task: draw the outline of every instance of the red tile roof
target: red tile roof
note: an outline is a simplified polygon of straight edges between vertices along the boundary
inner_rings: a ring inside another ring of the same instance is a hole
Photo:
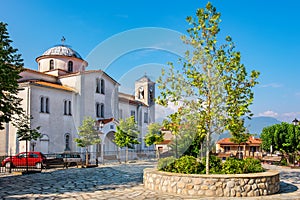
[[[248,141],[245,143],[249,145],[252,144],[260,145],[262,142],[263,141],[259,138],[249,137]],[[236,144],[229,139],[231,138],[224,138],[220,140],[216,143],[218,144],[223,145],[232,145]]]

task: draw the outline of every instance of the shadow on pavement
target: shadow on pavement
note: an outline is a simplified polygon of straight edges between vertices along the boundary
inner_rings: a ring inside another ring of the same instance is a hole
[[[280,183],[280,189],[278,193],[281,194],[291,193],[297,191],[299,188],[296,186],[290,183],[289,183],[282,181]]]
[[[141,184],[143,180],[143,169],[147,167],[151,167],[151,165],[144,165],[120,164],[122,165],[94,168],[74,168],[49,172],[45,172],[38,174],[32,174],[20,176],[14,176],[0,177],[0,199],[16,199],[20,198],[25,199],[33,199],[27,196],[34,194],[40,194],[42,198],[44,194],[48,197],[66,193],[74,193],[74,197],[77,193],[84,192],[82,193],[104,190],[112,190],[129,188]]]

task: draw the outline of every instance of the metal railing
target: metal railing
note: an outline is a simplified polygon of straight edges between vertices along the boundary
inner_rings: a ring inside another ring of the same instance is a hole
[[[40,172],[42,169],[42,163],[40,163],[32,162],[31,158],[27,158],[25,157],[21,159],[14,159],[12,158],[16,155],[8,155],[6,156],[0,156],[0,173],[4,173],[21,172]],[[6,158],[10,158],[10,161],[8,162],[3,162]]]
[[[66,168],[69,166],[76,166],[85,165],[86,157],[86,152],[66,152],[64,153],[58,153],[44,154],[47,158],[46,162],[40,167],[38,167],[29,162],[28,168],[25,164],[23,160],[22,163],[18,163],[18,161],[14,161],[14,163],[9,165],[5,163],[2,167],[2,161],[9,156],[12,160],[13,155],[0,156],[0,173],[24,172],[27,171],[39,171],[46,170],[48,166],[49,162],[47,163],[48,159],[55,159],[60,158],[62,154],[66,154],[62,158],[63,162],[60,166],[57,162],[54,163],[50,162],[51,168],[54,167]],[[88,152],[88,164],[99,165],[113,162],[117,162],[119,161],[123,163],[126,161],[129,162],[141,160],[153,160],[157,158],[156,150],[145,150],[139,151],[132,149],[128,149],[128,156],[126,159],[126,152],[125,148],[118,151],[104,151],[102,156],[101,152]],[[80,155],[80,161],[77,160],[73,162],[72,159],[72,155]],[[104,160],[101,158],[105,158],[105,156],[109,157],[116,157],[116,160],[110,159],[112,160]],[[71,163],[74,165],[65,165]]]

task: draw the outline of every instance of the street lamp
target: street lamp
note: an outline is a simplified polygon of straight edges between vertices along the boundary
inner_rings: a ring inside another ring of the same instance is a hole
[[[299,121],[295,118],[292,122],[294,126],[298,126],[299,125]],[[295,139],[296,135],[295,137],[295,131],[297,130],[294,130],[294,139],[296,143],[296,137]],[[294,163],[294,167],[295,165],[295,151],[294,154],[294,162],[293,160]]]
[[[101,135],[102,134],[100,134],[104,126],[104,125],[103,121],[99,121],[99,123],[97,125],[97,130],[99,130],[99,138],[101,139]],[[98,165],[98,156],[99,148],[99,144],[97,144],[96,161],[96,165]],[[101,140],[100,149],[101,149],[101,155],[103,161],[103,150],[102,145],[103,147],[103,141]]]
[[[36,143],[35,141],[31,141],[32,151],[36,150],[35,149]]]

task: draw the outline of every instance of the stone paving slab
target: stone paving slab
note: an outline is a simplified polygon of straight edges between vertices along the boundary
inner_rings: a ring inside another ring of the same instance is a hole
[[[240,198],[231,198],[225,197],[221,198],[211,197],[212,198],[204,197],[196,198],[183,196],[164,194],[144,189],[142,184],[143,170],[145,168],[154,167],[155,162],[140,162],[136,163],[116,165],[107,165],[94,168],[82,168],[56,169],[46,170],[39,174],[21,175],[12,175],[0,176],[0,199],[26,199],[24,200],[39,199],[47,200],[66,199],[83,200],[87,199],[92,200],[99,200],[138,199],[174,200],[179,200],[183,199],[187,200],[198,199],[242,199]],[[279,193],[274,195],[258,197],[248,197],[243,199],[255,200],[262,199],[282,200],[283,199],[300,199],[300,169],[293,169],[267,165],[263,167],[280,170],[281,188]]]

